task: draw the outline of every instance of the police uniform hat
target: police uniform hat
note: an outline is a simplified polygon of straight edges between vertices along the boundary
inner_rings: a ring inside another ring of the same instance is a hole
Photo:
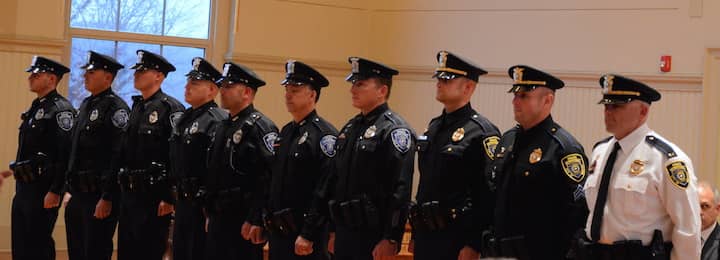
[[[40,56],[34,56],[31,64],[26,70],[26,72],[36,73],[45,72],[54,74],[59,77],[61,77],[66,73],[70,71],[70,69],[63,65],[57,62],[47,58]]]
[[[136,50],[137,58],[137,63],[130,68],[132,69],[139,70],[143,70],[152,69],[161,72],[166,75],[170,72],[177,70],[174,66],[163,57],[157,54],[144,50]]]
[[[448,80],[460,77],[465,77],[477,82],[480,76],[488,73],[484,69],[480,68],[472,63],[447,51],[443,50],[437,53],[438,66],[435,71],[433,78],[445,79]]]
[[[623,76],[612,74],[606,74],[599,79],[599,83],[602,88],[603,99],[598,102],[598,104],[622,104],[627,103],[633,100],[639,100],[649,103],[660,100],[661,94],[654,89],[643,83]]]
[[[328,80],[319,72],[313,68],[308,65],[298,61],[294,60],[288,60],[285,67],[286,73],[285,79],[280,83],[283,85],[298,85],[307,84],[318,90],[329,85]]]
[[[545,87],[554,90],[564,87],[564,82],[561,80],[547,73],[525,65],[517,65],[509,68],[508,71],[508,75],[514,80],[513,87],[507,92],[512,93],[520,91],[520,90],[529,91],[533,90],[538,87]]]
[[[241,83],[249,87],[256,89],[265,85],[267,83],[261,79],[254,71],[247,67],[242,65],[231,62],[228,62],[224,64],[222,76],[216,83],[221,86],[223,83],[232,84],[237,83]]]
[[[217,81],[221,78],[222,74],[211,64],[204,59],[200,57],[195,57],[192,61],[192,69],[185,75],[188,79],[201,80],[207,80],[212,82],[218,84]]]
[[[88,51],[86,58],[86,64],[80,67],[83,69],[88,70],[93,70],[100,69],[114,74],[121,69],[125,67],[119,63],[113,58],[109,56],[105,55],[92,51]]]
[[[352,64],[352,69],[351,73],[346,77],[346,81],[353,82],[370,78],[374,77],[392,80],[392,76],[399,74],[398,71],[385,65],[359,57],[349,57],[348,61]]]

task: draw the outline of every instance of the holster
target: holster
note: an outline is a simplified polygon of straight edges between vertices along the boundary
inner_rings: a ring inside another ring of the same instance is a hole
[[[296,235],[299,231],[294,214],[294,211],[290,208],[285,208],[285,209],[273,212],[272,214],[266,214],[265,221],[266,227],[270,233],[277,234],[281,234],[285,236]]]
[[[481,245],[481,249],[483,256],[488,257],[500,257],[500,251],[498,242],[497,238],[492,230],[485,230],[482,234],[481,239],[482,241]]]
[[[370,200],[365,197],[361,197],[360,199],[354,199],[338,203],[335,201],[330,201],[328,205],[334,222],[342,225],[350,229],[361,229],[366,228],[375,229],[380,228],[380,219],[378,209]]]
[[[101,190],[102,184],[102,177],[100,176],[100,172],[92,170],[86,170],[84,171],[77,171],[70,175],[68,179],[68,182],[71,192],[96,192]]]
[[[431,202],[426,202],[419,205],[415,204],[411,206],[410,212],[411,225],[418,230],[431,232],[444,230],[450,225],[451,221],[458,217],[460,212],[455,209],[449,209],[442,207],[438,201],[429,201]]]
[[[49,161],[46,155],[42,153],[37,153],[32,159],[20,161],[14,161],[10,163],[9,168],[13,170],[13,174],[15,179],[20,182],[25,183],[29,183],[34,182],[43,176],[49,166]]]
[[[210,201],[209,210],[214,213],[222,213],[227,212],[238,211],[242,209],[242,206],[246,204],[246,202],[249,198],[249,193],[245,193],[244,189],[237,187],[239,188],[228,189],[217,192],[211,196],[212,198]]]

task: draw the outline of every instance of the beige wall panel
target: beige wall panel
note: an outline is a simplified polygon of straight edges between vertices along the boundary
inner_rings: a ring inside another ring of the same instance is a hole
[[[285,57],[308,58],[324,60],[333,60],[345,61],[350,55],[367,55],[368,32],[366,11],[338,6],[308,4],[301,2],[273,1],[262,0],[238,0],[237,23],[235,27],[235,45],[232,51],[234,57],[240,54],[269,55]]]
[[[40,38],[51,39],[64,39],[65,28],[66,0],[57,1],[37,0],[21,1],[17,0],[17,5],[16,34],[20,37]]]

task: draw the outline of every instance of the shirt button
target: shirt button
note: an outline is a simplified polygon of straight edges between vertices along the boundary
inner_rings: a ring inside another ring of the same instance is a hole
[[[152,134],[150,133],[153,131],[149,130],[147,132],[148,134]]]
[[[452,152],[452,148],[448,148],[447,150],[448,152]]]
[[[300,155],[298,153],[294,153],[294,157],[298,157]]]
[[[525,176],[529,176],[530,172],[529,174],[529,171],[526,171],[522,174]]]

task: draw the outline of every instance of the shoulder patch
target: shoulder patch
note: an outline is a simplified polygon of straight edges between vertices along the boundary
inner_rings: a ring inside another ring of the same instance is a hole
[[[495,160],[495,152],[496,148],[499,143],[500,139],[498,136],[492,136],[485,138],[483,141],[483,146],[487,155],[491,160]]]
[[[337,139],[334,135],[326,135],[321,138],[320,143],[320,147],[322,152],[328,157],[334,157],[336,153],[335,148],[335,143]]]
[[[173,112],[169,117],[170,124],[172,128],[175,128],[177,123],[178,123],[183,114],[183,112]]]
[[[673,149],[670,145],[658,138],[654,136],[650,135],[647,135],[645,139],[647,143],[648,143],[660,151],[668,158],[672,158],[678,155],[673,151]]]
[[[665,167],[669,176],[670,181],[676,186],[682,189],[686,189],[689,184],[689,176],[688,170],[686,164],[682,161],[677,161],[669,164]]]
[[[593,149],[594,149],[601,144],[609,142],[613,137],[614,136],[610,136],[608,137],[603,139],[597,142],[593,145]]]
[[[585,163],[583,158],[581,154],[576,153],[572,153],[562,158],[561,161],[564,173],[572,180],[576,182],[581,182],[584,178],[586,174],[586,170]]]
[[[64,111],[56,114],[56,119],[58,127],[64,131],[68,131],[72,129],[74,122],[73,113],[69,111]]]
[[[124,128],[127,126],[128,118],[128,111],[125,109],[119,109],[113,114],[112,121],[114,126],[118,128]]]
[[[266,134],[263,136],[263,141],[265,145],[265,147],[270,153],[274,153],[274,145],[276,138],[277,140],[278,134],[275,132],[271,132]]]
[[[402,153],[405,153],[410,149],[412,141],[411,140],[411,133],[408,129],[404,128],[398,128],[400,129],[396,129],[391,132],[391,137],[393,144],[396,149],[397,150]]]

